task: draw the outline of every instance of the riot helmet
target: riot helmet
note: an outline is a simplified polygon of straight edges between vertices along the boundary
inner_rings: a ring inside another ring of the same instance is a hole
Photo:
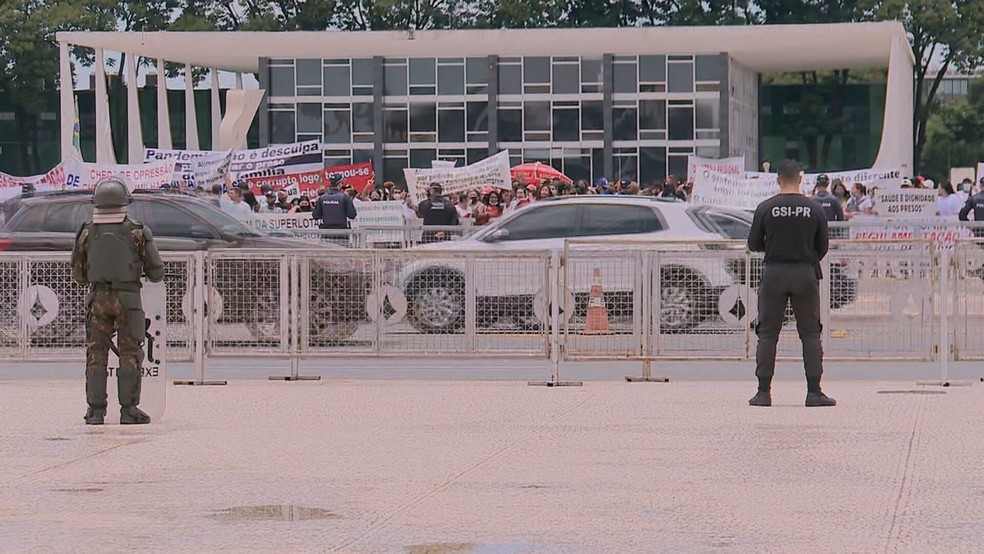
[[[126,218],[127,207],[132,201],[129,189],[119,177],[108,177],[97,182],[91,201],[94,208],[93,213],[93,222],[98,224],[111,223],[120,223]]]

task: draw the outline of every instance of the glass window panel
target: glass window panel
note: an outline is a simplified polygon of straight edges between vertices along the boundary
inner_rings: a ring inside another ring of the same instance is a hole
[[[348,67],[330,66],[324,67],[324,96],[350,96],[350,70]]]
[[[352,151],[352,163],[355,164],[370,162],[374,162],[374,154],[373,150],[359,150],[357,149]]]
[[[513,109],[507,110],[500,109],[497,113],[498,125],[499,141],[504,142],[522,142],[523,113],[522,110],[517,110]]]
[[[576,94],[580,92],[580,85],[579,66],[575,64],[555,64],[553,67],[553,93],[560,94]]]
[[[479,148],[471,148],[467,150],[467,156],[466,163],[470,165],[479,161],[480,161],[488,156],[488,150],[485,148],[477,149]]]
[[[439,142],[465,142],[465,123],[464,110],[455,109],[453,110],[440,110],[438,115],[439,119],[438,138]]]
[[[638,119],[638,110],[635,108],[615,108],[613,111],[614,125],[613,134],[614,140],[624,140],[633,141],[638,140],[638,131],[637,127]]]
[[[694,89],[693,65],[689,63],[672,63],[667,65],[667,81],[669,93],[692,93]]]
[[[395,96],[406,96],[408,92],[407,83],[407,66],[385,66],[385,78],[384,91],[386,95]]]
[[[721,77],[722,56],[718,55],[697,55],[695,58],[695,80],[700,81],[720,81]]]
[[[598,236],[648,233],[663,230],[659,219],[653,210],[649,207],[622,205],[586,204],[584,208],[579,235],[588,236]]]
[[[404,109],[385,109],[383,114],[384,134],[384,142],[407,142],[408,136],[408,110]]]
[[[575,224],[578,205],[549,205],[526,211],[525,215],[518,215],[502,227],[508,230],[508,236],[502,239],[508,241],[542,239],[571,236],[575,234]]]
[[[668,157],[668,169],[667,174],[671,174],[675,176],[686,176],[688,169],[688,155],[674,155]]]
[[[303,103],[297,105],[297,116],[296,131],[299,133],[319,133],[322,128],[321,114],[324,107],[320,104],[315,104]]]
[[[356,103],[352,104],[352,117],[353,123],[352,127],[353,132],[374,132],[373,123],[374,113],[373,115],[374,103],[366,103]]]
[[[525,131],[549,131],[551,122],[549,102],[535,102],[527,101],[524,106],[524,125]]]
[[[579,109],[559,109],[553,109],[553,141],[580,141]]]
[[[288,112],[270,112],[270,122],[271,126],[270,133],[270,139],[272,144],[289,144],[294,142],[296,137],[294,112]]]
[[[522,88],[521,66],[517,65],[499,65],[498,70],[499,74],[498,79],[499,94],[521,94]]]
[[[693,108],[686,108],[672,107],[669,110],[668,123],[668,140],[693,140],[694,136],[694,131],[693,118],[694,112]]]
[[[270,86],[270,96],[280,96],[293,97],[295,94],[294,71],[294,67],[270,67],[270,74],[271,81]]]
[[[602,82],[602,60],[598,59],[581,59],[581,82],[589,84]]]
[[[639,100],[639,120],[641,129],[654,130],[661,130],[666,129],[666,100]]]
[[[457,95],[464,94],[464,66],[440,66],[438,69],[438,94],[443,95]]]
[[[488,131],[488,102],[469,102],[467,105],[467,127],[468,131],[473,132],[479,131],[483,132]]]
[[[583,130],[589,130],[604,131],[604,105],[602,101],[583,101],[581,111],[581,125]]]
[[[468,58],[466,61],[466,78],[468,84],[486,84],[488,81],[488,75],[489,71],[487,58]]]
[[[322,85],[321,74],[322,63],[320,59],[300,59],[296,61],[296,77],[298,86],[318,86]]]
[[[436,60],[432,58],[416,58],[409,60],[409,83],[412,85],[432,85],[436,84]]]
[[[550,84],[550,58],[546,57],[524,57],[523,61],[524,83],[531,84]]]
[[[437,117],[437,108],[435,102],[412,102],[410,105],[410,132],[437,132],[437,127],[436,119]]]
[[[630,63],[619,63],[613,65],[614,93],[638,93],[637,67],[636,64]]]
[[[352,81],[353,85],[366,86],[373,86],[373,59],[353,59],[351,63]]]
[[[639,56],[639,80],[643,82],[664,82],[666,79],[666,61],[665,56]]]
[[[385,157],[383,163],[383,174],[382,179],[377,179],[377,181],[392,181],[399,184],[406,184],[403,169],[408,168],[408,158],[404,157]]]
[[[410,167],[417,168],[431,168],[431,162],[437,158],[437,151],[434,149],[411,149],[409,161]]]
[[[626,180],[637,180],[637,156],[633,155],[623,155],[621,156],[615,156],[613,162],[614,162],[615,178]]]
[[[323,140],[325,143],[338,144],[347,144],[351,142],[351,125],[350,118],[352,113],[348,110],[326,110],[324,113],[324,131]]]
[[[667,172],[666,147],[640,147],[640,184],[652,184],[665,178]]]
[[[719,100],[713,99],[698,99],[695,101],[696,113],[696,129],[719,129],[719,112],[720,104]]]

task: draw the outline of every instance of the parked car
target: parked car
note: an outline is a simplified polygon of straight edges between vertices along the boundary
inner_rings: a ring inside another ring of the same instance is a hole
[[[756,259],[746,272],[743,242],[718,245],[735,250],[735,256],[696,257],[686,253],[702,250],[701,243],[748,239],[752,213],[641,196],[580,196],[540,201],[492,223],[464,240],[431,244],[418,248],[427,251],[477,251],[504,255],[510,252],[563,251],[566,238],[607,238],[625,247],[634,242],[660,241],[674,244],[673,249],[684,251],[677,262],[661,265],[660,286],[660,329],[666,333],[688,332],[718,313],[719,294],[732,285],[745,283],[750,272],[753,287],[757,287],[761,274],[761,262]],[[408,299],[407,319],[420,332],[458,332],[465,326],[464,264],[456,260],[420,260],[404,265],[394,277]],[[536,283],[542,282],[542,267],[514,266],[507,281],[493,271],[477,271],[474,277],[477,292],[476,307],[480,327],[493,325],[507,317],[522,327],[538,321],[535,316]],[[623,317],[632,316],[634,277],[638,271],[636,259],[611,255],[600,278],[610,316]],[[575,270],[568,289],[573,291],[575,314],[585,314],[594,273]],[[832,271],[834,307],[853,301],[857,285],[841,271]]]
[[[158,249],[163,252],[186,252],[221,248],[254,251],[268,249],[287,251],[312,245],[266,235],[251,229],[210,202],[187,194],[155,191],[135,191],[129,210],[130,217],[147,225],[152,230]],[[78,228],[92,215],[91,192],[61,191],[8,200],[0,208],[5,217],[0,233],[0,252],[67,252],[71,250]],[[217,261],[207,300],[223,306],[223,320],[245,323],[255,337],[268,340],[279,339],[281,334],[277,319],[280,307],[278,282],[253,282],[254,277],[278,280],[280,273],[279,260],[255,259],[246,268],[241,261]],[[316,301],[310,302],[311,318],[310,332],[313,341],[342,341],[356,331],[358,323],[368,319],[363,306],[350,300],[368,296],[372,278],[360,263],[320,261],[312,265],[311,292]],[[30,276],[32,283],[49,286],[62,301],[80,302],[84,294],[71,278],[67,264],[49,266],[44,273]],[[67,314],[76,314],[74,318],[58,317],[58,324],[38,329],[32,335],[48,341],[85,331],[79,318],[85,310],[61,308]],[[185,288],[168,287],[169,321],[182,321],[181,308]],[[180,265],[166,279],[186,283],[185,266]],[[16,308],[18,299],[0,299],[0,310]],[[1,289],[9,294],[18,287]]]

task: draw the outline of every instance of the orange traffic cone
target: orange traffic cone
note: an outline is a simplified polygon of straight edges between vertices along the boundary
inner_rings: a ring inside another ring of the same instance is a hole
[[[587,307],[587,315],[584,332],[586,334],[606,334],[610,332],[608,313],[603,297],[603,290],[601,282],[601,269],[595,268],[593,274],[593,282],[590,289],[588,306]]]

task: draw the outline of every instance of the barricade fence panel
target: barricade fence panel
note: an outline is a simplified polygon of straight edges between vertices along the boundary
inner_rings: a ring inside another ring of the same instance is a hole
[[[433,226],[413,225],[397,226],[375,225],[361,225],[355,228],[335,230],[311,229],[293,229],[281,231],[266,231],[270,235],[296,239],[301,243],[324,246],[338,246],[355,249],[404,249],[432,243],[460,240],[483,228],[463,225],[453,226]]]
[[[984,360],[984,239],[974,238],[958,241],[955,247],[950,274],[952,286],[949,288],[952,293],[950,307],[952,316],[950,320],[950,329],[954,336],[954,356],[956,360]]]
[[[209,253],[203,297],[207,328],[208,351],[212,356],[233,355],[285,355],[288,351],[289,312],[288,291],[289,284],[288,255],[280,251],[215,250]]]

